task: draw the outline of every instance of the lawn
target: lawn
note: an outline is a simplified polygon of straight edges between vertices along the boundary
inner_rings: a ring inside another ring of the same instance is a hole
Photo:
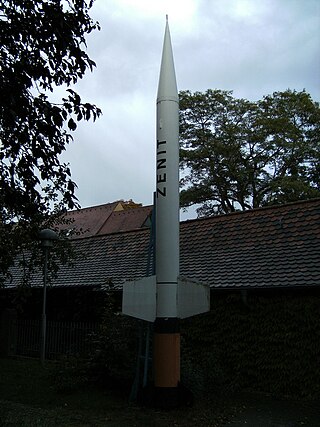
[[[230,403],[217,399],[197,399],[192,407],[166,411],[144,408],[128,403],[128,390],[115,390],[92,383],[83,384],[63,392],[59,389],[55,376],[57,365],[49,362],[44,369],[37,360],[23,359],[0,359],[0,426],[13,427],[32,427],[37,426],[42,427],[61,426],[92,427],[96,426],[119,427],[143,426],[148,427],[155,426],[164,427],[211,426],[217,427],[224,424],[227,420],[237,409]]]

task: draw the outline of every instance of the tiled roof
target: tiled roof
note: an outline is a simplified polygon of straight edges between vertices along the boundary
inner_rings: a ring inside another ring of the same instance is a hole
[[[80,236],[85,237],[96,235],[112,213],[117,206],[119,202],[115,202],[106,204],[67,212],[63,215],[65,220],[71,220],[70,224],[60,225],[59,228],[63,230],[66,229],[75,230],[81,233]]]
[[[70,223],[59,225],[58,228],[65,230],[77,231],[79,233],[70,236],[74,239],[93,236],[130,230],[144,226],[153,208],[149,206],[143,207],[131,201],[124,201],[120,200],[112,203],[66,212],[64,215],[64,220],[70,220]]]
[[[181,274],[207,282],[213,287],[225,288],[236,287],[248,288],[253,287],[312,286],[320,286],[320,200],[311,201],[248,211],[234,214],[218,216],[202,220],[181,223],[181,263],[180,268]]]
[[[181,222],[180,245],[180,275],[206,283],[215,288],[252,288],[320,286],[320,199],[280,206],[271,207],[195,220]],[[65,285],[70,286],[90,285],[107,286],[111,283],[119,289],[123,281],[146,276],[150,234],[149,228],[103,235],[76,240],[73,243],[84,256],[73,268],[63,266],[54,285],[59,286]]]
[[[73,286],[88,286],[92,285],[105,286],[113,285],[117,288],[124,280],[139,277],[144,277],[147,273],[147,264],[149,241],[149,229],[145,229],[136,231],[106,235],[97,237],[93,237],[74,242],[77,248],[80,259],[77,263],[75,268],[62,267],[54,284],[56,286],[62,285]]]
[[[149,225],[148,220],[150,217],[152,210],[152,206],[146,206],[144,207],[140,207],[127,210],[113,212],[108,219],[104,224],[99,231],[99,235],[109,234],[119,232],[132,230],[144,227]]]

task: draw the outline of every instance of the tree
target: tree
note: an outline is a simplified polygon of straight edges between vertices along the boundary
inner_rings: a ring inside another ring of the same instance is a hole
[[[299,92],[289,90],[273,93],[256,102],[234,98],[231,91],[208,90],[204,93],[185,91],[180,92],[180,125],[181,167],[184,175],[181,181],[181,202],[183,207],[199,204],[198,212],[199,216],[211,215],[306,199],[320,197],[320,112],[319,103],[313,101],[305,91]]]
[[[96,106],[83,102],[73,87],[88,69],[92,70],[95,65],[85,51],[86,46],[85,35],[100,27],[88,15],[94,1],[76,0],[0,0],[0,59],[1,63],[0,84],[0,275],[6,273],[14,258],[24,244],[35,240],[39,227],[48,225],[49,218],[54,219],[53,213],[57,213],[66,208],[73,208],[77,206],[75,194],[76,184],[72,181],[69,165],[60,162],[60,155],[72,139],[71,133],[77,128],[76,122],[98,117],[101,112]],[[59,85],[63,90],[63,95],[59,97],[55,90]]]

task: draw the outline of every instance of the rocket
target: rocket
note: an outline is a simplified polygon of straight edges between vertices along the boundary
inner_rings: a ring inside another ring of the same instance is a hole
[[[156,106],[156,216],[155,275],[124,283],[123,292],[122,312],[127,315],[148,321],[153,323],[153,358],[154,394],[157,406],[167,407],[178,406],[180,385],[180,340],[179,319],[210,311],[210,291],[208,286],[180,277],[179,272],[179,102],[169,26],[167,17],[164,37]]]
[[[180,336],[178,315],[177,296],[179,269],[179,101],[169,27],[167,16],[156,104],[156,207],[156,270],[156,290],[157,294],[156,309],[156,319],[154,323],[153,350],[154,383],[156,403],[161,406],[177,406],[179,399],[180,367]]]
[[[171,42],[169,27],[167,18],[164,39],[156,105],[156,233],[156,260],[157,292],[158,296],[157,305],[157,318],[177,318],[177,306],[174,301],[177,291],[177,283],[179,272],[179,102]]]

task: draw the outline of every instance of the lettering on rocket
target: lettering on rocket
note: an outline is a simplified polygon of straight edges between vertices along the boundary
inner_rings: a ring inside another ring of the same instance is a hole
[[[160,195],[164,197],[166,197],[166,189],[165,182],[166,184],[167,179],[167,175],[165,171],[161,171],[161,169],[167,170],[166,169],[167,164],[166,153],[167,155],[166,146],[166,142],[168,141],[159,141],[158,139],[157,144],[157,197]],[[158,184],[164,184],[163,186],[161,185],[162,188],[159,188]],[[166,157],[160,158],[158,157],[161,156],[163,155]]]

